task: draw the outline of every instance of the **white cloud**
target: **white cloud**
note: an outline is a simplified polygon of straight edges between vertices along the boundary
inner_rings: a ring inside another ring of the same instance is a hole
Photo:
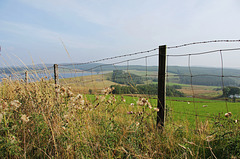
[[[35,42],[41,41],[44,43],[50,43],[61,44],[61,39],[60,41],[61,38],[68,47],[77,48],[97,48],[101,47],[101,46],[92,42],[91,43],[87,42],[84,42],[87,40],[82,37],[71,35],[64,33],[60,33],[53,31],[37,26],[33,26],[29,24],[20,23],[5,21],[1,21],[0,19],[0,22],[1,26],[0,31],[9,32],[7,33],[14,34],[20,36],[23,40],[24,41],[28,41],[29,39],[33,39],[33,41],[37,41]]]
[[[45,40],[52,41],[52,40],[56,40],[57,37],[59,37],[59,34],[57,33],[44,28],[36,27],[38,26],[33,26],[28,24],[13,22],[8,21],[4,21],[0,20],[1,27],[0,30],[9,32],[10,33],[16,34],[24,36],[29,36],[35,38],[41,38]]]
[[[41,12],[45,12],[58,21],[69,24],[66,28],[66,32],[62,28],[59,32],[53,29],[59,26],[55,26],[50,29],[42,26],[23,23],[0,21],[5,27],[1,26],[0,30],[2,30],[23,36],[31,37],[33,39],[39,39],[45,42],[54,43],[61,45],[59,38],[63,40],[66,46],[76,52],[81,52],[81,49],[91,50],[85,53],[87,57],[90,51],[100,48],[101,53],[107,50],[106,53],[101,54],[101,56],[109,56],[113,52],[123,54],[125,50],[136,51],[145,50],[149,48],[156,47],[161,44],[174,45],[195,41],[230,38],[231,39],[240,37],[238,17],[240,11],[238,2],[235,0],[214,0],[210,1],[204,0],[186,0],[182,1],[172,0],[167,1],[159,0],[132,0],[128,1],[116,0],[113,1],[107,0],[43,0],[39,1],[25,0],[18,0],[21,2]],[[77,33],[67,31],[72,28],[77,29],[82,25],[86,25],[83,29]],[[98,35],[92,35],[91,30],[97,30]],[[88,26],[94,28],[88,31]]]
[[[25,0],[20,0],[20,1],[33,7],[55,15],[57,17],[62,20],[65,18],[72,18],[76,20],[77,20],[76,17],[78,17],[90,22],[95,23],[101,25],[107,25],[106,18],[100,14],[99,15],[98,8],[94,6],[96,5],[90,5],[92,4],[87,1],[68,0],[50,0],[52,1],[44,0],[39,1]],[[99,2],[94,2],[97,4],[99,4]],[[73,16],[75,17],[70,17]]]

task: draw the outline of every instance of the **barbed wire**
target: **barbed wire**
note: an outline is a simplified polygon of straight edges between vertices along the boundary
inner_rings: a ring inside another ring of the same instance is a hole
[[[154,55],[150,55],[136,58],[132,59],[125,60],[117,62],[115,62],[107,64],[101,64],[101,65],[90,68],[83,70],[79,71],[82,72],[87,72],[98,68],[100,67],[109,66],[113,65],[112,66],[119,64],[124,63],[131,61],[134,61],[147,58],[155,56],[158,56],[158,54],[152,54]],[[62,66],[64,65],[59,65],[59,68],[67,69],[69,70],[73,70],[77,72],[78,70],[75,69],[75,70],[71,68],[65,67],[63,67],[67,65]]]
[[[122,78],[130,81],[129,83],[138,78],[146,77],[146,83],[148,84],[149,77],[158,77],[158,75],[153,75],[149,74],[148,63],[148,58],[156,56],[159,56],[159,54],[153,52],[160,48],[155,48],[150,50],[133,53],[117,56],[95,60],[83,63],[71,64],[59,64],[59,72],[66,70],[68,71],[65,73],[76,73],[80,73],[89,72],[89,78],[86,79],[79,82],[80,78],[68,83],[69,84],[80,83],[84,84],[85,83],[84,87],[88,88],[91,83],[93,88],[97,90],[102,90],[96,87],[94,81],[100,80],[98,81],[104,82],[103,73],[104,75],[103,67],[108,66],[112,66],[114,70],[119,70],[117,65],[124,63],[128,64],[125,69],[129,75],[120,77],[116,77],[120,79]],[[240,78],[240,75],[224,75],[224,70],[222,53],[229,51],[235,51],[240,50],[240,46],[239,48],[234,48],[220,49],[208,51],[192,53],[179,54],[171,55],[167,55],[167,57],[171,57],[188,56],[188,74],[180,74],[174,75],[168,74],[168,68],[166,73],[167,78],[170,77],[190,77],[191,81],[190,82],[192,93],[192,101],[194,104],[194,107],[192,111],[186,110],[185,112],[170,110],[171,112],[179,114],[183,114],[191,116],[199,117],[214,118],[214,119],[217,117],[205,115],[198,112],[198,108],[195,103],[201,103],[201,102],[205,103],[207,101],[196,101],[194,98],[196,97],[195,93],[194,82],[194,77],[201,77],[206,76],[213,77],[217,77],[222,79],[222,83],[221,85],[223,90],[226,84],[224,84],[224,78],[230,77],[233,78]],[[214,73],[212,74],[194,74],[193,68],[190,63],[192,55],[193,56],[215,53],[217,53],[220,52],[221,60],[221,68],[219,74]],[[129,62],[138,60],[145,59],[145,65],[146,67],[144,71],[144,75],[140,76],[132,77],[129,68],[130,70]],[[84,69],[76,68],[72,68],[67,66],[79,65],[77,66],[82,65],[100,62],[109,60],[118,59],[125,57],[129,57],[141,54],[148,54],[148,55],[140,57],[123,60],[106,64],[100,64],[91,68],[82,68]],[[240,42],[240,40],[214,40],[210,41],[195,42],[174,46],[167,47],[167,49],[172,49],[189,46],[194,45],[211,43],[226,42]],[[52,66],[50,67],[46,67],[42,70],[40,69],[34,70],[28,69],[32,74],[45,73],[50,71],[54,71]],[[93,72],[97,69],[101,69],[100,70],[102,76],[96,78],[92,76],[97,74]],[[228,106],[226,102],[226,110],[228,113]],[[145,93],[147,96],[152,95],[148,92],[149,94]],[[168,101],[175,101],[173,98]],[[21,76],[25,74],[22,72]],[[138,93],[142,93],[139,90]],[[63,72],[59,74],[64,74]],[[105,86],[105,84],[102,85]],[[197,121],[196,124],[197,126]]]
[[[63,66],[80,65],[84,65],[94,63],[110,60],[131,56],[142,54],[149,53],[157,50],[160,48],[156,48],[152,49],[144,51],[140,51],[138,52],[125,54],[111,57],[99,59],[100,60],[95,60],[82,63],[68,64],[61,64],[58,66]],[[182,44],[181,45],[171,46],[167,47],[167,49],[171,49],[183,47],[194,45],[205,44],[211,43],[215,43],[226,42],[224,43],[240,42],[240,40],[212,40],[208,41],[194,42]]]
[[[202,44],[215,43],[219,43],[223,42],[227,43],[232,42],[240,42],[240,40],[208,40],[210,41],[205,41],[195,42],[187,43],[179,45],[167,47],[167,49],[171,49],[183,47],[194,45]]]
[[[228,49],[220,49],[208,51],[203,52],[191,53],[180,54],[170,55],[166,55],[169,56],[190,56],[201,55],[214,53],[222,51],[221,52],[231,51],[235,51],[240,50],[240,48],[230,48]]]
[[[84,65],[94,63],[100,62],[108,60],[112,60],[118,58],[126,57],[131,56],[142,54],[153,52],[154,51],[159,49],[157,48],[153,48],[155,49],[149,49],[151,50],[137,52],[128,54],[121,55],[107,58],[99,59],[100,60],[95,60],[83,63],[77,63],[73,65]],[[73,64],[60,64],[62,65],[58,65],[61,66],[68,66]]]

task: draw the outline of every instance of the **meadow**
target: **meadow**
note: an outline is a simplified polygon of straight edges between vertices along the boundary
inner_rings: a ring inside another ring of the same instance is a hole
[[[157,109],[156,100],[147,95],[117,95],[111,94],[112,89],[105,86],[113,83],[104,79],[100,82],[105,84],[98,84],[91,79],[97,76],[93,76],[81,80],[90,81],[87,85],[76,84],[73,79],[64,79],[60,80],[60,85],[55,85],[53,80],[43,78],[39,81],[26,84],[24,81],[13,81],[5,79],[0,83],[0,157],[3,158],[240,158],[240,148],[239,103],[234,103],[228,102],[226,107],[226,102],[206,99],[178,98],[171,97],[167,99],[167,116],[164,128],[160,129],[156,126]],[[94,94],[89,94],[89,89],[95,89],[103,93],[91,92]],[[227,118],[224,114],[230,112]]]

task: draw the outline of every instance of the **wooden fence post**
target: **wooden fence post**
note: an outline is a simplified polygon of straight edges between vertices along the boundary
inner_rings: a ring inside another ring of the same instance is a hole
[[[25,83],[28,84],[28,71],[26,71],[25,74]]]
[[[161,128],[161,130],[164,126],[165,117],[166,93],[166,81],[165,77],[166,73],[166,45],[162,45],[164,46],[159,46],[159,60],[158,77],[158,106],[157,106],[159,110],[157,113],[157,127]]]
[[[58,65],[56,64],[54,64],[54,76],[55,84],[59,84],[59,78]]]

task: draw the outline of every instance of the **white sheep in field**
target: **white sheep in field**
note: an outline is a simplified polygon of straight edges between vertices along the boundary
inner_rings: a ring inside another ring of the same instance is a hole
[[[231,117],[232,115],[232,113],[230,112],[226,113],[225,112],[225,117]]]

